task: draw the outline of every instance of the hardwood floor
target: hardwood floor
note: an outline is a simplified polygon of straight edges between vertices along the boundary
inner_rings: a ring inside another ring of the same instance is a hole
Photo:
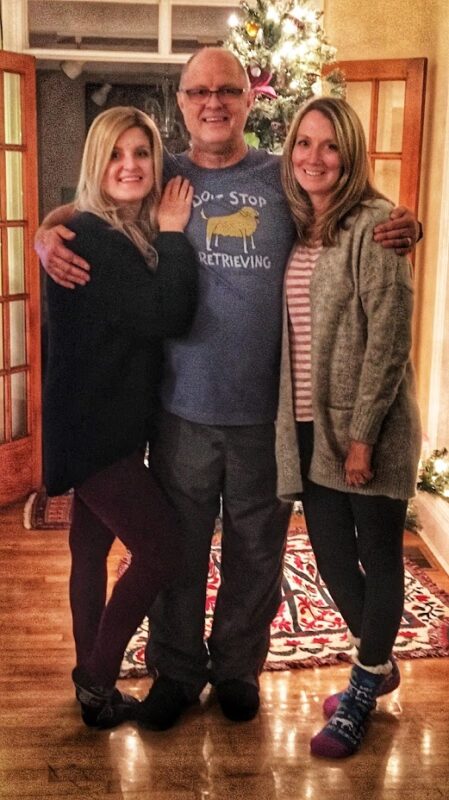
[[[236,725],[223,717],[211,693],[205,692],[200,704],[190,710],[178,726],[164,733],[151,733],[129,723],[111,732],[90,731],[81,723],[70,679],[73,657],[67,587],[69,559],[66,531],[25,531],[22,526],[20,505],[0,511],[0,797],[9,800],[102,800],[311,800],[341,800],[345,797],[366,800],[442,800],[449,797],[449,710],[448,703],[449,659],[422,659],[401,662],[402,685],[393,695],[380,701],[361,752],[339,763],[310,757],[308,740],[323,724],[321,705],[325,696],[346,684],[347,666],[262,674],[261,684],[262,709],[255,721]],[[415,534],[407,534],[407,545],[421,550],[431,566],[428,573],[436,583],[449,592],[449,577],[439,570],[434,559]],[[143,698],[148,688],[149,680],[121,682],[132,692]],[[121,550],[116,546],[111,557],[111,572],[115,573]]]

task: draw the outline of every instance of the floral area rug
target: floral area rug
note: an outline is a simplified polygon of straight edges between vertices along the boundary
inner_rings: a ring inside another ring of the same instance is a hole
[[[281,670],[328,665],[350,660],[350,648],[346,627],[317,571],[316,564],[307,533],[298,515],[293,515],[288,538],[285,558],[281,605],[271,627],[271,642],[265,670]],[[449,656],[449,595],[439,590],[421,569],[406,559],[405,584],[405,604],[403,618],[395,646],[395,655],[400,659]],[[121,677],[133,677],[146,674],[144,654],[148,633],[148,620],[145,621],[129,643],[122,666]],[[219,537],[215,537],[211,552],[206,606],[205,635],[210,633],[217,591],[220,583],[220,564],[221,552]],[[121,570],[127,567],[122,563]]]

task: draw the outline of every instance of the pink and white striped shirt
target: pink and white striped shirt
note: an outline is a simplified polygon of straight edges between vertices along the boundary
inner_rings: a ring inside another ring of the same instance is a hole
[[[322,243],[318,242],[311,246],[298,244],[291,255],[287,268],[286,287],[292,376],[295,417],[297,421],[313,421],[312,402],[311,371],[311,318],[310,295],[310,281],[314,267],[322,249]]]

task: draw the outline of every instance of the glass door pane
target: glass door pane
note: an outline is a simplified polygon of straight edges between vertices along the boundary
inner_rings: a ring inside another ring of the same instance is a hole
[[[399,203],[401,168],[401,160],[381,160],[379,159],[375,161],[374,172],[376,188],[384,194],[397,205]]]
[[[5,369],[4,354],[4,346],[3,342],[4,342],[3,319],[3,305],[0,305],[0,370]]]
[[[8,248],[8,269],[9,291],[9,295],[23,293],[25,290],[25,272],[23,228],[17,227],[10,227],[7,232]]]
[[[402,151],[403,129],[403,122],[405,98],[405,81],[380,81],[379,87],[377,125],[376,152],[384,152],[399,153]]]
[[[11,374],[11,392],[12,432],[12,438],[15,439],[25,436],[27,433],[27,403],[26,380],[26,372]]]
[[[19,220],[23,219],[23,186],[22,181],[23,153],[16,151],[6,151],[5,156],[6,190],[6,214],[7,220]]]
[[[24,365],[26,362],[26,338],[25,315],[25,300],[11,302],[9,305],[10,309],[10,366],[13,367]]]
[[[22,144],[22,125],[21,102],[21,76],[18,74],[4,72],[3,76],[4,88],[5,117],[4,121],[5,133],[5,144]]]
[[[361,120],[368,146],[370,142],[371,101],[372,82],[369,81],[357,82],[348,83],[346,87],[346,98],[349,104],[354,108]]]
[[[0,377],[0,443],[5,441],[5,392],[4,385],[5,387],[5,381],[4,377]]]

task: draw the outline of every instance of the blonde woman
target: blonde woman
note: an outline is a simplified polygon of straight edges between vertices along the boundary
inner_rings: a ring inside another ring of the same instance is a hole
[[[421,438],[410,353],[413,288],[409,261],[373,241],[372,228],[389,214],[392,206],[372,185],[362,124],[346,101],[323,97],[313,100],[298,112],[285,143],[282,168],[284,186],[297,227],[298,239],[287,266],[283,344],[277,442],[280,494],[292,498],[300,489],[300,471],[303,485],[302,498],[306,521],[318,568],[355,641],[357,652],[347,691],[326,699],[323,709],[330,722],[310,741],[313,754],[336,758],[350,755],[360,747],[369,715],[378,697],[399,685],[399,671],[391,654],[403,610],[403,573],[402,540],[408,497],[414,494]]]
[[[108,109],[95,119],[86,139],[73,216],[68,225],[75,234],[73,250],[94,265],[88,285],[69,291],[47,280],[48,313],[48,354],[44,395],[44,458],[46,490],[53,496],[74,487],[73,519],[69,536],[71,555],[70,596],[77,663],[72,675],[85,724],[108,728],[134,716],[138,703],[115,687],[125,646],[147,612],[160,588],[166,585],[174,573],[178,542],[176,517],[143,460],[145,444],[153,438],[162,341],[163,337],[183,335],[192,320],[196,299],[197,267],[194,253],[183,232],[190,215],[193,189],[186,179],[172,179],[161,196],[162,147],[159,134],[150,117],[135,108],[123,107]],[[116,584],[110,599],[106,605],[107,557],[116,534],[132,553],[132,564]]]

